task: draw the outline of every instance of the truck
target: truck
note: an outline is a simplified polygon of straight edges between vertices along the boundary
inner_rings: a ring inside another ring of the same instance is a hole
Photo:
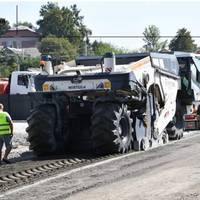
[[[66,73],[58,74],[40,74],[35,77],[35,86],[36,92],[29,93],[30,98],[33,108],[30,115],[27,119],[28,125],[27,129],[30,148],[39,156],[67,152],[90,152],[101,155],[113,153],[125,153],[132,149],[137,150],[145,150],[168,142],[168,134],[166,128],[169,123],[173,120],[176,112],[176,102],[180,79],[179,72],[179,65],[176,56],[172,54],[159,53],[137,54],[115,57],[114,53],[107,53],[99,60],[92,60],[100,68],[98,72],[80,72],[79,65],[74,67],[74,75]],[[87,61],[82,59],[79,64]],[[51,62],[46,60],[46,63]]]
[[[34,77],[39,73],[37,72],[23,71],[13,71],[9,78],[1,78],[0,81],[0,102],[4,104],[4,107],[6,111],[8,111],[14,120],[25,120],[29,114],[31,106],[28,94],[28,92],[32,92],[35,91],[34,81]]]
[[[184,130],[186,131],[191,130],[189,131],[194,130],[199,130],[200,128],[200,115],[196,113],[192,113],[190,114],[186,114],[183,116],[184,122]]]
[[[174,54],[177,58],[179,63],[179,77],[180,75],[179,87],[177,95],[177,110],[175,118],[176,118],[176,127],[181,128],[185,130],[197,130],[200,128],[199,123],[200,125],[200,120],[199,122],[200,116],[196,113],[192,113],[192,108],[193,106],[197,107],[200,103],[200,55],[198,54],[186,52],[174,52]]]

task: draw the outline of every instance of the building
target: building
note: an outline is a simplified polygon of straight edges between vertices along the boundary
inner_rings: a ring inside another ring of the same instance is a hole
[[[22,26],[18,26],[18,28],[15,27],[8,30],[7,32],[0,36],[0,46],[8,47],[13,48],[22,48],[20,49],[27,48],[37,48],[39,40],[40,35],[32,29],[28,28],[30,27]]]

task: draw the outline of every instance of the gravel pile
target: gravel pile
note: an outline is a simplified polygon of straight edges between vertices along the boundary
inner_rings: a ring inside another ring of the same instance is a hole
[[[27,135],[28,137],[26,130],[27,126],[28,126],[26,121],[14,121],[14,129],[13,144],[16,148],[22,146],[27,146],[30,144],[27,141]]]

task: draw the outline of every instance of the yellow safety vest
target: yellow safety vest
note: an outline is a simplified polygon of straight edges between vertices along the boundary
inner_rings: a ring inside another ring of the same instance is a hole
[[[0,112],[0,136],[3,135],[7,135],[11,134],[11,131],[9,123],[7,120],[7,118],[8,116],[6,112]]]

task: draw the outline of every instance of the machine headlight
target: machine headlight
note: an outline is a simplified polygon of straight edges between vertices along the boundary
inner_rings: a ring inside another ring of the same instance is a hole
[[[104,89],[111,89],[111,82],[108,80],[107,80],[103,82],[103,85]]]
[[[50,91],[50,89],[49,84],[45,83],[43,85],[43,91]]]

